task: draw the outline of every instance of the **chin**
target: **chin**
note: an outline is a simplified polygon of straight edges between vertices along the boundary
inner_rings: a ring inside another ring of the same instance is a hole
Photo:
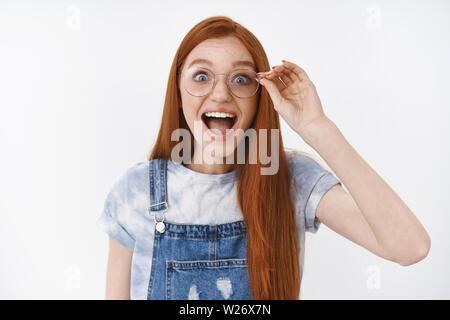
[[[207,160],[205,159],[210,159],[209,163],[213,161],[216,163],[226,163],[226,160],[223,159],[232,156],[234,162],[234,154],[236,147],[234,143],[232,138],[224,140],[213,140],[203,139],[202,146],[202,153],[203,151],[202,159]]]

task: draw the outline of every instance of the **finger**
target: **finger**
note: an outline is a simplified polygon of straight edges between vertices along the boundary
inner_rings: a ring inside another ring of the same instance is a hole
[[[285,73],[281,71],[276,71],[276,69],[274,69],[275,78],[279,78],[282,83],[283,83],[284,87],[287,87],[293,83],[291,79]]]
[[[287,81],[286,80],[285,78],[283,81],[283,79],[280,75],[279,79],[282,84],[283,84],[283,88],[282,90],[288,87],[289,85]]]
[[[284,83],[286,83],[288,86],[292,84],[296,81],[298,81],[298,79],[293,72],[282,65],[280,65],[272,67],[275,72],[280,76]]]
[[[262,79],[261,78],[260,82],[266,89],[268,92],[274,104],[274,105],[278,105],[282,98],[279,90],[276,84],[271,80],[270,80],[266,77]]]
[[[275,74],[279,76],[281,79],[286,85],[286,87],[287,87],[298,81],[297,77],[295,75],[291,76],[290,74],[291,72],[292,71],[288,70],[282,66],[275,66],[273,67],[272,67]],[[294,76],[294,80],[293,78]]]
[[[282,74],[273,70],[267,75],[267,79],[272,80],[275,84],[280,92],[287,88],[288,85],[287,85],[285,81],[289,81],[286,79],[282,80]]]
[[[284,60],[282,60],[284,66],[288,69],[294,72],[294,74],[298,77],[300,81],[310,81],[309,77],[303,69],[297,65],[295,63]]]
[[[274,83],[277,87],[277,88],[280,92],[284,90],[287,86],[284,82],[285,81],[280,80],[279,74],[275,72],[273,70],[267,74],[265,78]]]

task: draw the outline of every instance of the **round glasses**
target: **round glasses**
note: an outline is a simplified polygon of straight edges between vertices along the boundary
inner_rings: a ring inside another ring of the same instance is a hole
[[[216,75],[227,75],[227,85],[233,95],[240,98],[250,98],[258,91],[259,87],[258,77],[256,71],[245,69],[238,69],[226,74],[215,74],[209,69],[201,67],[193,67],[184,71],[181,74],[181,83],[185,90],[191,95],[197,97],[201,97],[209,94],[216,84]]]

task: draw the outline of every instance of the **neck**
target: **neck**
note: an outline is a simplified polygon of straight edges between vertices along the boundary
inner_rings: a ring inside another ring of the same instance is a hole
[[[194,154],[191,160],[192,160],[190,164],[183,164],[188,168],[195,171],[202,173],[211,174],[221,174],[229,172],[234,169],[234,163],[228,164],[227,163],[226,159],[231,157],[231,158],[234,162],[234,153],[233,153],[227,157],[221,157],[221,159],[212,157],[207,161],[204,156],[203,158],[200,152],[194,151]]]

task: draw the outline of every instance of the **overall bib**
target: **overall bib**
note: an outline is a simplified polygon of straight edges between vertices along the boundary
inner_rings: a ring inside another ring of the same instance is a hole
[[[154,217],[156,222],[154,234],[152,264],[148,288],[147,299],[174,299],[178,300],[195,299],[205,300],[214,299],[252,299],[247,269],[246,258],[247,229],[243,220],[230,223],[217,225],[186,225],[169,223],[165,222],[164,212],[168,210],[167,183],[167,161],[163,159],[153,159],[149,165],[150,205],[149,211]]]

